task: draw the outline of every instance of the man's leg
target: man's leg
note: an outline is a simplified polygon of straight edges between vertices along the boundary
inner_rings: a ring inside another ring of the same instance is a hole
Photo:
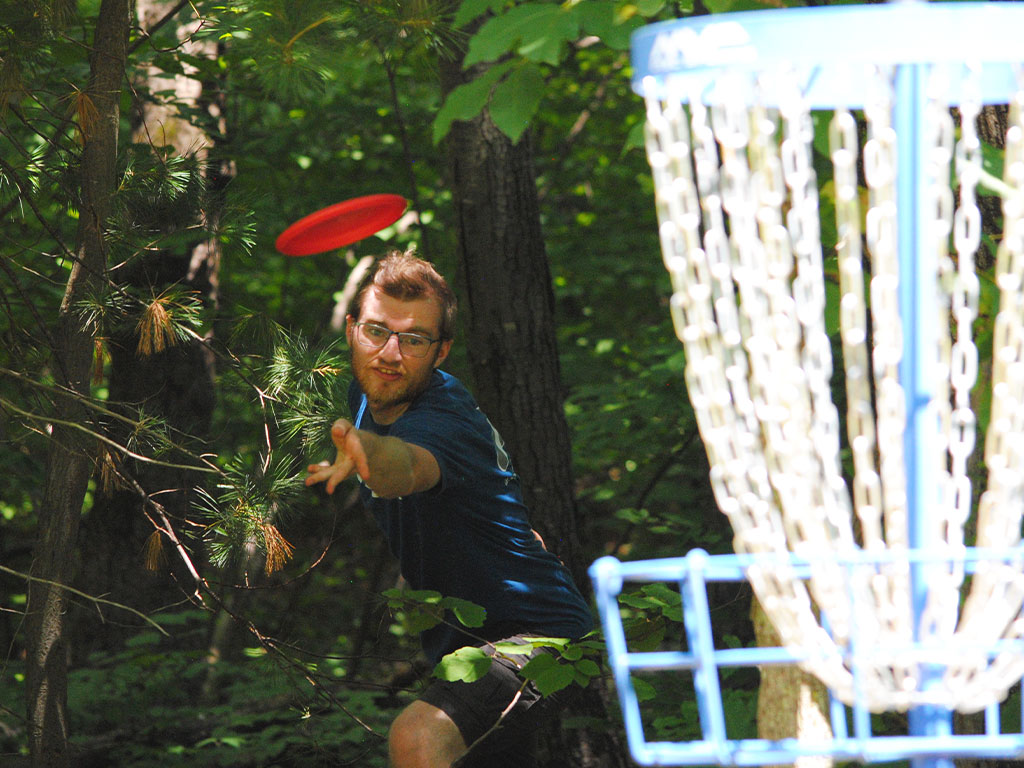
[[[389,732],[389,765],[393,768],[449,768],[456,759],[466,752],[467,747],[457,726],[444,711],[428,703],[417,700],[408,705],[394,721]]]

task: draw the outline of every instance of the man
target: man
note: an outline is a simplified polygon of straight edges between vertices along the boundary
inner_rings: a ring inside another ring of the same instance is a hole
[[[380,524],[410,586],[468,600],[486,608],[486,623],[470,637],[448,622],[428,630],[421,637],[425,653],[432,662],[462,646],[526,636],[578,638],[591,629],[592,615],[563,564],[547,550],[530,526],[516,476],[498,435],[459,380],[438,369],[451,351],[456,301],[446,281],[425,260],[395,251],[381,261],[356,298],[346,329],[355,380],[348,391],[352,420],[338,419],[330,431],[338,457],[309,467],[306,485],[325,482],[328,494],[353,473],[360,477],[362,499]],[[393,768],[446,768],[465,755],[458,765],[519,768],[534,765],[527,746],[549,702],[516,674],[516,662],[497,655],[486,677],[472,683],[435,681],[395,719],[389,734],[389,759]]]

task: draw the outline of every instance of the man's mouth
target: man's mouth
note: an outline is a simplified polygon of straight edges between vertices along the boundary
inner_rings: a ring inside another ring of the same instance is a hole
[[[401,373],[390,369],[374,368],[373,371],[380,377],[387,381],[394,381],[401,378]]]

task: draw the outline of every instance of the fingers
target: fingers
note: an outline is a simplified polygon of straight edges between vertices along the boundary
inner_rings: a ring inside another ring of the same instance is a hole
[[[370,475],[369,463],[365,449],[355,430],[351,430],[346,437],[345,448],[347,457],[351,460],[360,477],[365,481],[369,479]]]
[[[350,421],[339,419],[332,424],[331,437],[337,451],[336,459],[332,464],[326,461],[307,466],[306,487],[319,483],[326,482],[325,490],[331,495],[339,484],[356,472],[365,480],[370,475],[367,457],[358,433]]]
[[[344,447],[347,438],[355,429],[353,424],[347,420],[339,418],[332,424],[331,431],[331,438],[337,450],[342,451]]]
[[[307,487],[322,482],[326,482],[325,490],[331,495],[338,485],[353,474],[354,468],[351,462],[344,462],[341,466],[337,463],[328,466],[325,461],[324,465],[311,465],[307,470],[308,474],[304,482]]]
[[[355,465],[355,469],[364,481],[368,479],[370,473],[367,455],[358,431],[352,423],[344,419],[338,419],[333,423],[331,431],[332,439],[338,451],[339,461],[343,453]]]

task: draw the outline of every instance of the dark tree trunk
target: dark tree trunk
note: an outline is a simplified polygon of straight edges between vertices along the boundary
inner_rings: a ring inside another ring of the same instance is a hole
[[[486,111],[471,121],[454,123],[449,139],[449,163],[458,239],[458,284],[463,298],[469,356],[476,398],[506,442],[522,482],[533,523],[550,547],[570,568],[579,585],[589,594],[585,562],[579,538],[579,514],[573,487],[571,444],[563,407],[564,401],[554,323],[554,300],[540,216],[531,144],[528,137],[514,144],[494,125]],[[623,749],[608,732],[590,730],[564,734],[553,725],[545,744],[555,766],[623,766]],[[574,691],[573,711],[601,721],[607,717],[601,690],[595,685],[585,691]],[[464,73],[459,61],[441,62],[443,90],[447,93],[474,73]]]
[[[36,768],[61,768],[68,766],[67,681],[66,585],[72,573],[74,547],[84,496],[95,458],[95,444],[74,427],[87,426],[91,417],[71,394],[58,404],[59,423],[54,424],[48,456],[43,502],[39,510],[39,533],[34,552],[28,594],[26,687],[31,759]],[[116,183],[116,161],[120,96],[123,85],[130,17],[129,0],[103,0],[99,8],[87,93],[98,116],[93,126],[81,126],[84,141],[81,171],[81,221],[76,263],[72,270],[58,318],[57,347],[54,351],[54,375],[59,384],[74,394],[88,396],[94,341],[76,316],[76,301],[104,280],[106,265],[104,229]]]
[[[569,430],[563,411],[564,399],[554,327],[554,300],[540,217],[531,146],[528,137],[513,145],[485,113],[470,122],[456,122],[449,137],[449,161],[458,233],[458,284],[461,290],[474,392],[481,406],[501,434],[512,455],[534,523],[549,547],[565,561],[583,587],[586,577],[578,533],[578,512],[574,497]],[[453,88],[462,72],[456,62],[444,65],[445,91]]]

